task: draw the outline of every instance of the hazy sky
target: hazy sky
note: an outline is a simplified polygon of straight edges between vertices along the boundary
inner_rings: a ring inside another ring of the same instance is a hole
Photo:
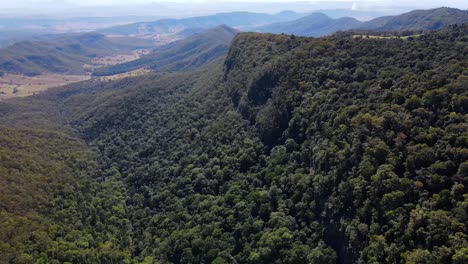
[[[7,16],[17,16],[46,15],[67,17],[78,16],[141,16],[164,17],[183,17],[234,11],[247,11],[267,13],[273,13],[285,10],[290,10],[298,12],[310,12],[323,9],[350,9],[378,13],[382,15],[398,14],[415,9],[427,9],[444,6],[468,9],[468,0],[311,0],[307,1],[303,0],[0,0],[0,14]]]
[[[37,4],[54,5],[65,5],[63,4],[80,6],[113,5],[130,5],[150,3],[202,3],[206,4],[224,2],[251,3],[279,2],[283,3],[304,2],[310,2],[314,3],[321,2],[350,2],[351,6],[354,2],[363,5],[384,5],[388,6],[392,5],[397,6],[418,6],[423,8],[425,6],[448,6],[468,9],[468,0],[415,0],[411,1],[405,0],[315,0],[306,1],[288,0],[224,0],[220,1],[214,0],[15,0],[0,0],[0,8],[12,8],[33,6]]]

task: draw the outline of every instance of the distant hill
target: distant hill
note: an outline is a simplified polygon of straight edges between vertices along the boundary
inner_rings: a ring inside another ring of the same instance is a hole
[[[301,36],[318,37],[332,34],[339,31],[353,30],[390,31],[423,30],[433,30],[457,23],[461,24],[468,22],[468,12],[451,8],[440,8],[429,10],[418,10],[396,16],[381,17],[365,22],[350,17],[332,18],[322,13],[313,13],[307,16],[291,21],[284,21],[299,14],[287,11],[273,15],[243,12],[219,14],[211,16],[182,19],[168,19],[145,23],[140,23],[109,29],[105,32],[142,35],[165,34],[177,31],[182,40],[176,41],[160,48],[152,53],[137,60],[96,70],[92,75],[99,76],[105,76],[123,73],[142,68],[160,71],[187,71],[207,64],[223,56],[228,49],[228,45],[235,33],[229,26],[246,27],[242,30],[252,30],[265,33],[273,33],[278,34],[283,33]],[[225,22],[226,26],[219,27],[208,31],[204,28],[220,22]],[[274,20],[284,20],[281,22],[273,23],[256,27],[252,25]]]
[[[436,30],[437,30],[453,24],[461,24],[468,23],[468,11],[451,8],[438,8],[427,10],[417,10],[395,16],[388,16],[376,18],[366,22],[362,22],[353,18],[346,17],[342,18],[334,19],[322,13],[315,13],[305,17],[292,21],[276,23],[259,27],[255,31],[270,33],[282,33],[317,37],[331,34],[338,31],[353,29],[358,29],[378,31]]]
[[[337,31],[342,30],[352,29],[360,26],[363,23],[353,18],[347,17],[335,19],[331,18],[325,14],[319,13],[314,13],[310,15],[297,20],[286,22],[276,23],[268,25],[258,28],[258,31],[263,32],[280,34],[279,33],[295,34],[296,35],[316,37],[331,34]]]
[[[389,16],[396,15],[410,11],[406,9],[395,8],[387,11],[372,10],[368,10],[338,9],[324,9],[313,11],[316,12],[322,13],[330,17],[335,19],[345,17],[351,17],[357,19],[361,21],[369,21],[369,20],[384,16]]]
[[[176,41],[167,45],[160,47],[152,53],[137,60],[96,70],[92,75],[101,76],[112,75],[126,72],[142,68],[147,68],[159,71],[184,71],[196,69],[223,58],[228,51],[230,43],[238,31],[227,26],[223,25],[181,40]]]
[[[98,56],[106,56],[119,51],[135,49],[147,47],[151,44],[149,41],[124,38],[109,38],[101,34],[93,33],[87,33],[78,35],[60,37],[52,40],[42,41],[26,41],[18,42],[5,48],[0,49],[0,72],[5,73],[29,75],[30,76],[37,75],[45,72],[75,74],[82,74],[84,71],[83,64],[88,63],[94,58]]]
[[[160,34],[177,33],[190,28],[198,28],[207,29],[215,27],[219,25],[225,25],[240,29],[246,29],[268,24],[292,20],[302,17],[303,15],[290,11],[285,11],[274,15],[248,12],[241,12],[221,13],[213,15],[180,19],[166,19],[150,22],[144,22],[108,28],[100,31],[105,34],[126,35],[151,36]]]
[[[364,23],[360,28],[369,30],[388,31],[418,30],[438,30],[453,24],[461,24],[468,23],[468,11],[451,8],[442,7],[441,8],[426,10],[416,10],[396,16],[389,16],[377,18]]]

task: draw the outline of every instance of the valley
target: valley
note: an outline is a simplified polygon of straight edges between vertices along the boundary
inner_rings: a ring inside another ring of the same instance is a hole
[[[64,85],[85,80],[92,78],[88,75],[66,75],[49,73],[36,76],[29,76],[9,74],[5,74],[0,77],[0,100],[8,99],[12,98],[29,96],[34,95],[53,87],[63,86]]]
[[[114,65],[130,62],[136,60],[149,53],[146,49],[130,51],[129,53],[119,53],[102,57],[94,58],[87,64],[82,65],[84,72],[79,75],[54,73],[42,73],[38,75],[31,76],[7,73],[0,76],[0,101],[6,99],[29,96],[38,94],[51,88],[91,79],[93,72],[101,68],[108,67]],[[108,80],[140,75],[149,72],[142,69],[136,71],[128,72],[121,74],[116,74],[103,79],[108,79]]]
[[[151,71],[147,69],[143,68],[139,68],[134,70],[128,71],[121,73],[117,73],[112,75],[100,76],[94,78],[96,78],[103,81],[113,80],[117,80],[126,78],[131,77],[135,77],[151,73]]]
[[[61,263],[186,264],[359,264],[367,263],[424,264],[468,264],[468,10],[442,7],[376,18],[363,22],[355,18],[333,17],[317,12],[299,13],[288,11],[267,14],[244,11],[134,23],[90,33],[65,35],[39,41],[21,41],[0,50],[0,263],[17,264]],[[177,37],[161,46],[152,39],[166,34]]]
[[[132,61],[140,58],[145,55],[148,55],[151,51],[147,49],[142,49],[140,50],[136,50],[130,53],[124,54],[116,54],[109,56],[102,57],[93,59],[90,65],[85,65],[84,67],[91,70],[102,67],[106,66],[110,66],[124,63]]]
[[[397,16],[381,17],[365,22],[345,17],[333,19],[322,13],[315,13],[308,15],[291,12],[283,12],[272,15],[243,12],[225,13],[201,17],[181,19],[165,19],[152,22],[142,22],[101,30],[108,36],[97,33],[92,33],[58,36],[49,40],[34,42],[25,41],[0,49],[0,82],[0,100],[15,97],[29,96],[51,88],[89,79],[93,76],[107,77],[102,79],[117,79],[144,74],[150,71],[183,71],[192,70],[215,61],[226,53],[231,40],[239,31],[226,26],[208,29],[222,22],[240,29],[273,33],[284,33],[302,36],[322,36],[342,30],[355,30],[354,37],[377,38],[391,38],[398,37],[404,39],[420,36],[422,31],[439,27],[444,23],[448,25],[454,21],[468,22],[467,12],[446,8],[440,8],[425,12],[415,11]],[[388,29],[400,31],[394,36],[379,33]],[[185,57],[184,61],[178,61],[181,56]],[[447,22],[440,23],[441,19]]]

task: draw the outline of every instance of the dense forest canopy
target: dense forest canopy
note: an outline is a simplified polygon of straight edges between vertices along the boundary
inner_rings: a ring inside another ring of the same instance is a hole
[[[14,101],[0,103],[0,171],[0,227],[0,263],[121,263],[130,257],[130,237],[127,232],[129,226],[126,217],[126,207],[121,184],[111,171],[101,170],[96,155],[65,123],[54,105],[49,101],[36,98],[27,98]]]
[[[468,25],[459,25],[413,38],[355,38],[352,33],[341,33],[325,38],[307,38],[285,35],[242,33],[236,36],[224,62],[199,71],[153,74],[111,82],[88,81],[52,90],[31,98],[0,103],[0,110],[6,114],[2,119],[0,181],[34,195],[32,201],[17,199],[13,192],[1,192],[2,221],[8,228],[0,228],[2,258],[9,263],[61,263],[67,261],[74,263],[459,263],[468,262],[468,237],[467,233],[468,187]],[[15,184],[20,178],[30,179],[28,185]]]

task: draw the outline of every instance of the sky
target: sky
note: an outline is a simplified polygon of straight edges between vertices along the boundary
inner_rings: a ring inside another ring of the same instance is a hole
[[[63,14],[64,16],[85,15],[89,12],[94,16],[118,16],[127,15],[158,16],[162,17],[182,15],[182,16],[235,11],[246,11],[272,13],[284,10],[289,10],[307,12],[323,9],[350,9],[364,11],[406,11],[414,9],[425,9],[446,6],[464,9],[468,9],[468,0],[0,0],[0,13],[11,16],[22,15],[52,15]]]
[[[116,5],[130,5],[154,3],[201,3],[206,4],[220,2],[252,3],[280,2],[282,3],[305,2],[310,2],[314,3],[321,2],[347,2],[359,4],[366,4],[370,5],[375,4],[379,5],[412,6],[418,6],[422,7],[427,6],[448,6],[462,8],[468,8],[468,0],[396,0],[320,0],[311,0],[307,1],[295,0],[225,0],[221,1],[213,0],[18,0],[14,1],[10,0],[0,0],[0,8],[9,8],[26,7],[38,4],[55,5],[59,4],[62,5],[66,4],[80,6],[99,6]]]

